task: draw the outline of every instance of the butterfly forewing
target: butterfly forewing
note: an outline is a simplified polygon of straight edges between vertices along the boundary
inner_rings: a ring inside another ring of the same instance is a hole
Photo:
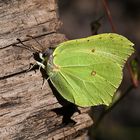
[[[62,43],[57,47],[53,54],[53,62],[54,66],[58,68],[57,71],[52,69],[53,76],[49,77],[56,88],[65,99],[76,104],[80,106],[91,106],[95,105],[104,104],[108,105],[112,102],[112,97],[119,86],[121,82],[122,78],[122,69],[124,64],[128,57],[132,54],[133,50],[133,45],[129,40],[122,36],[115,34],[112,33],[108,34],[103,34],[81,39],[69,41]]]

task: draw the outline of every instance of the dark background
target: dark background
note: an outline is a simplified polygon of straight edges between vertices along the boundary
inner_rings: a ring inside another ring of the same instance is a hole
[[[140,87],[134,89],[114,108],[104,119],[97,130],[95,137],[90,139],[103,140],[140,140]],[[110,24],[107,17],[101,0],[58,0],[59,12],[60,18],[63,23],[61,30],[66,35],[68,39],[73,39],[85,37],[91,35],[91,28],[90,23],[98,19],[103,16],[104,17],[100,20],[101,26],[99,29],[98,33],[108,32],[112,32]],[[138,60],[140,60],[140,22],[140,0],[109,0],[109,4],[114,24],[118,33],[123,35],[132,41],[135,45],[136,53]],[[125,66],[124,73],[124,78],[122,83],[117,94],[125,92],[131,83],[130,76],[128,71]],[[90,131],[94,133],[93,130]],[[133,59],[133,57],[129,59]]]

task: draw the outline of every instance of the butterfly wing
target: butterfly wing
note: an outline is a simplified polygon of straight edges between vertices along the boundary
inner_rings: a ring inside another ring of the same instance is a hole
[[[69,101],[76,104],[80,106],[92,106],[102,104],[108,105],[112,102],[112,97],[119,86],[122,80],[122,70],[123,66],[127,59],[132,53],[134,51],[132,47],[134,45],[129,40],[122,36],[117,34],[110,33],[102,34],[81,39],[73,40],[62,43],[56,48],[53,54],[53,59],[54,69],[51,70],[51,74],[52,74],[50,79],[53,84],[63,97]]]

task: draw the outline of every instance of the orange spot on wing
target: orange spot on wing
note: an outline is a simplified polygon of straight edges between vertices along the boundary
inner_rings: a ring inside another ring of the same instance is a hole
[[[60,70],[59,66],[55,65],[53,65],[53,71],[59,71]]]
[[[91,74],[93,76],[97,75],[96,74],[96,71],[92,71]]]
[[[95,52],[95,49],[92,49],[91,52]]]

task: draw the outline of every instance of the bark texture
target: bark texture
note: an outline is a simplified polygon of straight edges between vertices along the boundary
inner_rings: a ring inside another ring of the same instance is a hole
[[[42,46],[49,47],[55,46],[66,39],[64,35],[58,32],[61,24],[58,18],[57,11],[57,5],[55,0],[0,0],[0,140],[41,140],[74,139],[79,136],[85,133],[86,128],[92,124],[92,121],[88,114],[89,108],[80,108],[82,114],[75,113],[73,118],[77,123],[73,126],[62,126],[62,116],[58,116],[51,110],[60,106],[56,99],[53,95],[51,90],[46,81],[46,83],[43,89],[41,89],[42,85],[42,80],[40,72],[38,70],[36,73],[33,71],[25,72],[29,67],[29,63],[34,63],[32,56],[31,58],[32,53],[27,50],[21,48],[13,47],[12,44],[17,43],[16,39],[19,38],[27,45],[38,45],[35,41],[28,38],[27,35],[32,35],[39,41]]]

